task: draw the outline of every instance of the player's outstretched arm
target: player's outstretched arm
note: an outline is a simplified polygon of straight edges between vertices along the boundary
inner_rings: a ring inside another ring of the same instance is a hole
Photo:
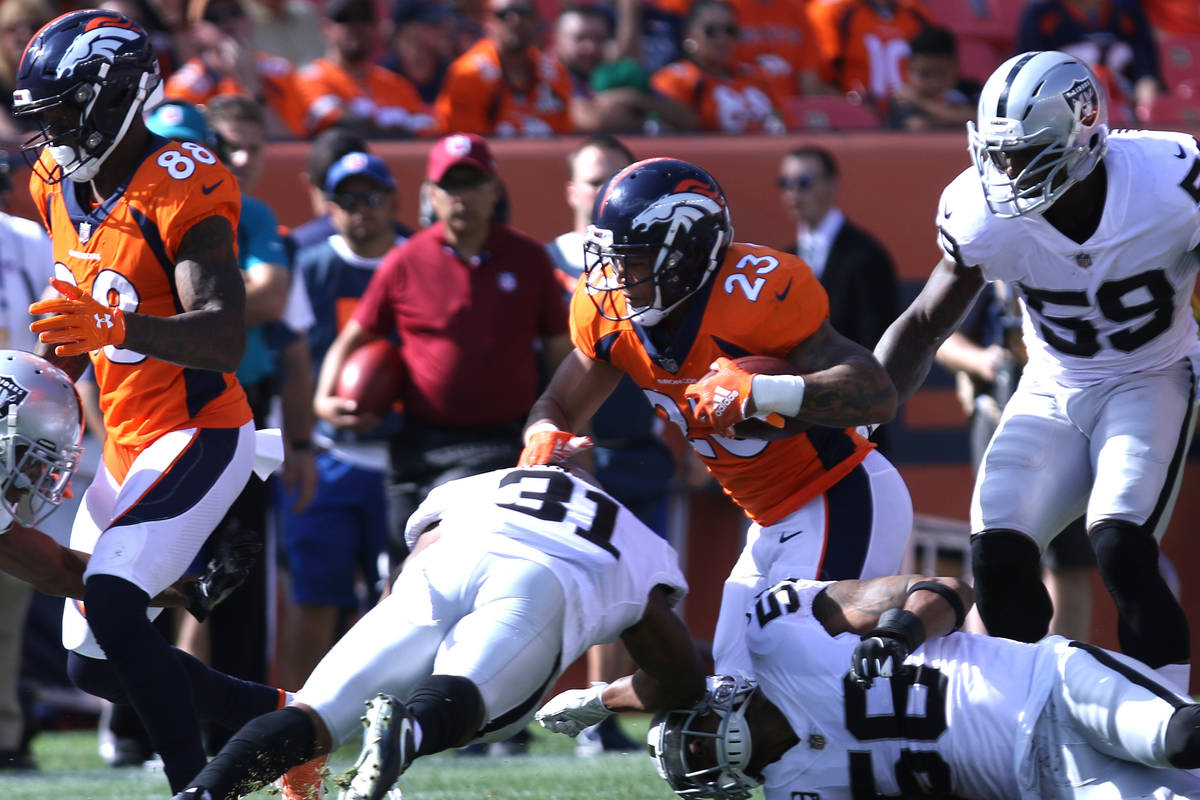
[[[166,361],[184,366],[226,372],[235,371],[242,358],[246,344],[245,307],[245,287],[237,264],[234,246],[234,233],[228,221],[222,217],[212,216],[200,220],[184,234],[176,255],[174,279],[183,313],[162,317],[133,313],[125,314],[125,338],[121,346]]]
[[[913,589],[918,583],[939,583],[958,596],[964,615],[974,602],[974,592],[970,585],[955,577],[927,577],[915,574],[909,574],[862,580],[844,580],[833,583],[814,598],[813,607],[814,616],[832,636],[848,632],[866,634],[876,627],[882,614],[890,609],[903,609],[920,616],[926,631],[926,637],[941,636],[954,631],[962,623],[957,618],[957,607],[942,594],[932,591]]]
[[[586,428],[592,416],[617,385],[623,373],[612,365],[590,358],[577,349],[572,349],[560,363],[548,387],[535,402],[528,417],[524,433],[524,448],[519,461],[520,466],[561,462],[591,447],[591,440],[584,436],[576,436],[575,432]]]
[[[894,383],[900,403],[906,402],[925,380],[938,349],[948,336],[958,328],[964,316],[986,283],[979,269],[960,264],[947,257],[937,264],[919,295],[885,332],[873,352]]]
[[[794,348],[787,358],[804,378],[800,407],[792,416],[817,424],[833,427],[847,427],[889,422],[894,416],[897,404],[896,390],[887,374],[871,351],[838,333],[826,319],[817,330]],[[755,412],[764,410],[756,392],[752,397]],[[778,410],[773,405],[768,410]]]

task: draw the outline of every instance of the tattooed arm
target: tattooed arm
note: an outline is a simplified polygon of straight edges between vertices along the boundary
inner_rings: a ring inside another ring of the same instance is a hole
[[[787,358],[804,380],[803,398],[796,418],[816,424],[832,427],[846,427],[888,422],[894,417],[897,402],[895,389],[886,373],[870,351],[837,332],[826,319],[816,331],[793,349]]]
[[[943,584],[958,594],[966,610],[974,603],[974,592],[970,585],[956,578],[948,577],[929,578],[919,575],[911,574],[863,580],[843,580],[828,586],[814,598],[813,609],[815,617],[831,635],[849,632],[863,635],[875,628],[882,613],[893,608],[901,608],[917,615],[924,624],[927,638],[945,635],[955,629],[957,622],[955,609],[945,598],[933,591],[916,591],[909,595],[909,589],[918,582],[927,581]]]
[[[175,286],[184,312],[168,317],[162,317],[133,313],[126,314],[126,336],[123,347],[166,361],[184,366],[226,372],[233,372],[240,362],[246,346],[245,311],[245,289],[234,251],[234,233],[226,218],[212,216],[200,220],[185,234],[179,247],[174,272]]]

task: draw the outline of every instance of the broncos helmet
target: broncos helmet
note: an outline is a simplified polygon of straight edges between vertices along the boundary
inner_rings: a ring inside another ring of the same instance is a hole
[[[660,775],[677,795],[686,798],[720,798],[724,800],[740,800],[750,797],[753,789],[762,784],[762,779],[747,772],[752,753],[752,736],[745,714],[748,703],[758,690],[757,685],[741,677],[709,676],[706,696],[691,708],[658,713],[653,719],[648,735],[649,750]]]
[[[36,118],[42,129],[21,148],[26,159],[47,183],[57,183],[66,178],[78,182],[91,181],[160,82],[157,62],[146,32],[130,19],[112,11],[84,10],[65,14],[46,24],[30,41],[21,58],[13,97],[14,117]],[[48,168],[37,160],[43,147],[48,148],[56,166]]]
[[[1000,66],[986,82],[978,104],[978,123],[967,122],[970,149],[991,213],[1007,218],[1041,213],[1076,183],[1089,175],[1107,150],[1108,119],[1105,93],[1092,71],[1082,61],[1059,51],[1034,51],[1015,56]],[[1011,154],[1024,150],[1030,159],[1012,178],[1005,172]]]
[[[26,352],[15,350],[0,350],[0,508],[22,525],[31,526],[43,519],[59,505],[82,455],[81,441],[83,430],[82,410],[74,384],[65,372],[44,359]]]
[[[699,289],[719,266],[734,235],[728,205],[719,184],[707,171],[687,162],[670,158],[653,158],[631,164],[610,177],[597,195],[592,222],[585,236],[584,250],[585,288],[602,317],[612,320],[633,319],[645,326],[655,325]],[[652,297],[646,305],[634,305],[627,290],[647,282],[653,287]],[[631,283],[628,267],[642,267]]]

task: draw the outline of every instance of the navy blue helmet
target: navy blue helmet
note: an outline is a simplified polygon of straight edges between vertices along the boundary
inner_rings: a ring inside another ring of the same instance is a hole
[[[599,191],[584,246],[586,289],[602,316],[610,320],[632,319],[646,326],[655,325],[699,289],[719,266],[734,235],[727,202],[718,182],[706,171],[691,163],[670,158],[652,158],[635,163],[614,174]],[[636,305],[627,291],[649,281],[654,293],[637,292],[644,304]]]
[[[14,116],[37,119],[42,131],[23,145],[23,153],[43,178],[54,184],[66,178],[80,182],[90,181],[127,130],[160,80],[157,63],[146,32],[131,20],[113,11],[83,10],[65,14],[46,24],[29,42],[20,61],[13,98]],[[36,163],[42,148],[48,148],[56,165],[49,168]]]

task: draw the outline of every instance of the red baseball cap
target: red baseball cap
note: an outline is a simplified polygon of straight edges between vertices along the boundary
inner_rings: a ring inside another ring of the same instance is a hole
[[[450,169],[459,165],[468,165],[490,177],[496,174],[496,165],[485,138],[475,134],[456,133],[445,137],[435,144],[430,153],[427,169],[427,180],[438,183]]]

